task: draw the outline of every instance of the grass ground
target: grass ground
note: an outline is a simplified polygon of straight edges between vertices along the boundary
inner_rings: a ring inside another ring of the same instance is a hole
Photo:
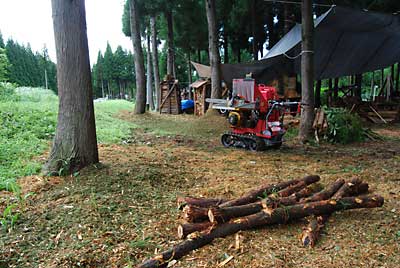
[[[18,88],[12,99],[0,102],[0,189],[8,189],[13,187],[15,179],[22,176],[26,176],[39,173],[42,165],[41,161],[37,161],[36,157],[48,149],[50,141],[54,134],[56,125],[58,104],[57,97],[49,90],[26,88]],[[95,104],[98,139],[100,143],[117,143],[130,135],[130,130],[134,124],[112,117],[121,110],[129,110],[133,109],[133,104],[126,101],[108,101]]]
[[[102,165],[87,168],[75,177],[51,177],[29,176],[21,179],[22,194],[33,193],[24,201],[20,211],[20,216],[12,230],[2,232],[0,240],[0,267],[133,267],[144,259],[178,242],[176,238],[176,227],[179,217],[175,201],[177,196],[185,195],[233,198],[264,182],[275,182],[303,176],[307,174],[320,174],[324,185],[336,179],[357,176],[370,183],[373,191],[383,195],[386,200],[384,207],[378,209],[341,212],[332,217],[315,249],[301,248],[298,238],[304,223],[296,223],[240,233],[242,240],[240,251],[229,246],[235,242],[234,236],[221,239],[185,257],[174,267],[215,267],[228,256],[235,256],[225,267],[397,267],[400,260],[400,184],[400,143],[396,139],[400,133],[400,126],[379,130],[390,138],[384,141],[359,143],[348,146],[323,144],[317,147],[303,147],[290,140],[281,149],[257,153],[222,148],[218,137],[227,127],[223,117],[212,117],[197,119],[187,115],[179,116],[163,116],[156,114],[136,116],[127,111],[119,114],[119,119],[132,126],[131,138],[124,138],[122,143],[106,143],[99,146]],[[4,191],[0,196],[0,206],[4,207],[13,197]]]

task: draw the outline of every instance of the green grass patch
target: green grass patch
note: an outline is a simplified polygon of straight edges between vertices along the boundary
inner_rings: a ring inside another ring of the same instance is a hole
[[[4,189],[9,190],[13,187],[16,178],[36,174],[40,172],[43,163],[37,158],[47,150],[54,135],[57,121],[58,103],[58,99],[56,95],[49,90],[34,88],[19,88],[10,91],[14,95],[13,98],[4,98],[0,103],[0,190]],[[98,143],[116,143],[129,136],[134,125],[115,117],[121,110],[133,110],[133,104],[127,101],[118,100],[96,103],[95,106]]]
[[[131,129],[136,127],[136,125],[130,122],[120,119],[115,116],[123,110],[133,111],[134,107],[134,104],[130,102],[123,100],[113,100],[111,101],[107,101],[95,103],[95,112],[96,122],[97,138],[99,143],[117,143],[131,135]]]

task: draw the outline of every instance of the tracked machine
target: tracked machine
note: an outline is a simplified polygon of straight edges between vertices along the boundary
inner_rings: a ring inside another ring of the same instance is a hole
[[[234,79],[232,92],[230,98],[226,99],[207,99],[207,102],[212,103],[212,108],[224,111],[227,117],[232,130],[222,135],[221,140],[222,144],[226,147],[232,147],[248,149],[252,151],[260,151],[269,148],[279,148],[282,144],[284,135],[286,131],[283,125],[283,120],[286,113],[293,113],[299,112],[299,102],[288,102],[280,101],[275,87],[269,87],[262,84],[257,85],[255,79]]]

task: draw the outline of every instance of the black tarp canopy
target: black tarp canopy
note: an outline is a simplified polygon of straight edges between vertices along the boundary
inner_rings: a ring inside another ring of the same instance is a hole
[[[315,79],[324,79],[359,74],[384,68],[400,61],[400,17],[395,15],[349,9],[342,7],[334,6],[315,20],[315,37],[314,47]],[[225,64],[221,66],[223,78],[227,82],[233,79],[242,77],[251,72],[260,83],[266,83],[280,75],[287,75],[300,74],[301,52],[301,25],[297,24],[270,50],[262,60],[246,64]]]

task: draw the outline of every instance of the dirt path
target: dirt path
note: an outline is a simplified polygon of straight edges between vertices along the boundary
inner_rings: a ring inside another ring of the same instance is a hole
[[[266,181],[275,182],[309,174],[321,174],[323,184],[341,178],[358,176],[372,185],[374,191],[383,195],[387,199],[383,208],[339,213],[332,217],[321,240],[314,250],[302,248],[298,239],[303,224],[298,223],[241,233],[243,240],[241,251],[230,249],[235,237],[220,239],[183,259],[176,267],[215,267],[229,255],[235,256],[227,267],[397,267],[400,260],[400,143],[394,140],[361,143],[349,146],[339,146],[301,147],[289,142],[281,150],[252,153],[246,151],[225,149],[220,146],[217,133],[225,126],[217,118],[214,129],[211,123],[200,128],[184,116],[185,127],[171,125],[177,118],[164,119],[152,115],[144,119],[133,118],[141,128],[134,131],[132,138],[119,145],[100,145],[101,165],[85,169],[77,177],[57,178],[30,177],[20,180],[24,190],[35,194],[27,199],[20,221],[10,233],[1,232],[0,247],[0,267],[133,267],[144,258],[176,242],[176,224],[179,214],[174,203],[178,195],[189,195],[213,197],[222,196],[228,198],[240,195],[256,185]],[[4,193],[0,194],[3,206],[11,196]],[[151,129],[151,124],[158,124],[159,129]],[[389,129],[396,132],[400,134],[400,129]],[[132,118],[126,113],[125,118]]]

